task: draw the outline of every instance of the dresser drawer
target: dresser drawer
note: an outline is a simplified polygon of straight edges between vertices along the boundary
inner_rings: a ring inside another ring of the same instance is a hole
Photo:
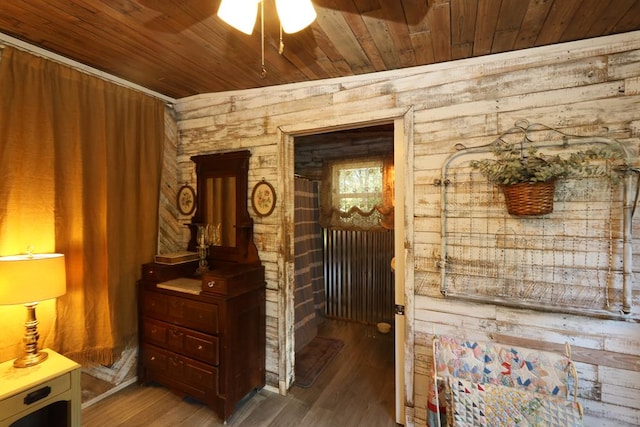
[[[190,389],[194,389],[201,392],[208,391],[218,392],[218,370],[216,367],[202,363],[192,359],[149,345],[144,345],[143,350],[144,354],[143,358],[145,366],[149,372],[151,377],[157,376],[166,378],[178,383],[185,384]]]
[[[168,330],[171,325],[161,322],[151,320],[147,318],[143,318],[142,332],[143,340],[146,342],[152,343],[156,345],[163,346],[167,345],[167,338]]]
[[[29,409],[30,406],[35,405],[44,401],[55,402],[52,398],[71,389],[71,374],[67,373],[43,383],[0,401],[0,415],[13,414],[17,414],[25,410]]]
[[[228,295],[228,282],[225,278],[208,273],[203,276],[202,283],[202,289],[208,292],[224,295]]]
[[[151,282],[162,282],[180,277],[191,277],[199,265],[197,260],[178,264],[171,265],[155,263],[150,263],[142,265],[142,279]]]
[[[169,318],[183,326],[204,332],[211,333],[219,333],[218,314],[218,307],[216,304],[204,303],[185,299],[173,298],[170,303],[169,310]]]
[[[188,361],[185,366],[184,373],[184,377],[183,381],[185,381],[191,386],[203,390],[209,389],[210,390],[214,390],[216,394],[218,391],[217,369],[209,366],[195,364]]]
[[[167,371],[167,353],[159,350],[154,347],[147,345],[143,345],[143,351],[142,362],[145,368],[150,371],[158,373],[163,373]]]
[[[141,294],[141,308],[143,315],[196,330],[201,332],[215,334],[219,333],[219,312],[217,304],[201,302],[162,293],[150,291],[143,291]]]
[[[219,351],[218,338],[209,336],[198,336],[192,333],[185,334],[183,350],[184,354],[201,361],[215,365],[219,365]]]
[[[204,294],[211,294],[225,296],[235,296],[264,285],[264,267],[260,266],[252,266],[237,266],[233,268],[224,268],[214,269],[203,274],[201,281],[201,289]]]
[[[164,318],[168,315],[169,311],[169,304],[170,298],[166,295],[161,294],[152,292],[145,291],[141,293],[141,306],[143,314],[145,314],[154,317]]]
[[[218,337],[202,333],[156,320],[147,318],[143,318],[143,340],[145,342],[169,349],[174,352],[188,356],[209,364],[217,365],[219,362],[219,352]]]

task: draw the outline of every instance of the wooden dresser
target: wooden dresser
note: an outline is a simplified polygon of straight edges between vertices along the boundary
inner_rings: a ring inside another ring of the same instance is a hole
[[[194,277],[197,261],[174,265],[151,263],[142,266],[142,278],[139,283],[139,331],[140,341],[139,378],[143,383],[156,382],[184,395],[192,397],[206,404],[223,420],[227,420],[233,413],[242,398],[265,385],[265,291],[264,268],[261,264],[234,264],[212,269],[201,277]]]

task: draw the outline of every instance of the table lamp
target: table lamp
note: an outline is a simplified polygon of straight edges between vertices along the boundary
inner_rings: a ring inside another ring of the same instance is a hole
[[[14,361],[14,366],[20,368],[34,366],[44,361],[48,357],[47,353],[38,351],[38,342],[39,336],[37,330],[38,322],[36,318],[35,309],[39,301],[55,298],[62,295],[66,292],[66,283],[65,260],[64,255],[56,253],[40,254],[30,254],[0,257],[0,304],[5,305],[24,304],[27,309],[27,318],[25,324],[26,331],[24,339],[25,347],[25,354]]]

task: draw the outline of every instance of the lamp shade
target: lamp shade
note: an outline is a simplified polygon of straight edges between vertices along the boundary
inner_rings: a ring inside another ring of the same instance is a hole
[[[312,3],[311,0],[276,0],[276,9],[284,32],[291,34],[299,31],[305,28],[315,20],[317,15]]]
[[[253,30],[257,16],[259,0],[222,0],[217,13],[218,17],[228,24],[240,31],[250,35]]]
[[[8,256],[0,257],[0,304],[6,305],[32,303],[54,298],[63,295],[66,291],[66,281],[65,258],[63,254],[50,253],[48,254],[35,254]]]

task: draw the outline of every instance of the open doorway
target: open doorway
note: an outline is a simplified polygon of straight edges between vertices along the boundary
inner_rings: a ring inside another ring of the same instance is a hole
[[[278,365],[279,387],[281,394],[287,394],[293,383],[295,358],[293,336],[294,312],[294,242],[294,163],[294,138],[354,128],[362,129],[383,124],[393,123],[393,147],[396,178],[395,183],[395,217],[394,246],[395,260],[394,287],[396,308],[394,317],[395,359],[395,415],[397,423],[405,424],[405,408],[413,405],[413,337],[404,326],[413,324],[412,314],[413,272],[412,268],[413,252],[412,219],[413,213],[412,203],[407,200],[405,188],[412,188],[413,182],[411,171],[413,167],[413,110],[395,108],[368,112],[365,120],[361,115],[320,117],[315,121],[279,126],[281,144],[279,162],[284,172],[280,175],[283,207],[281,214],[283,252],[282,265],[283,289],[278,295]]]
[[[364,411],[384,424],[395,425],[394,334],[394,281],[391,263],[394,255],[393,202],[393,171],[394,135],[393,122],[367,127],[335,131],[294,138],[295,190],[295,283],[294,306],[295,387],[310,388],[317,387],[320,392],[352,398],[351,412]]]
[[[296,287],[296,331],[304,330],[307,325],[313,330],[314,311],[310,309],[298,310],[315,303],[316,311],[330,318],[359,322],[374,326],[378,323],[392,323],[394,314],[393,274],[390,263],[394,255],[393,195],[394,185],[393,167],[394,141],[393,122],[373,126],[295,137],[295,198],[296,220],[295,230],[296,282],[306,287]],[[296,333],[296,341],[306,341],[311,333]],[[295,342],[295,346],[298,350],[305,342]],[[324,206],[321,214],[319,204]]]
[[[398,323],[401,329],[394,344],[394,310],[395,306],[394,273],[389,265],[394,254],[396,244],[392,229],[390,233],[377,234],[375,239],[360,236],[356,237],[359,247],[350,249],[353,254],[370,248],[370,259],[358,268],[365,270],[361,277],[370,279],[375,265],[384,262],[384,266],[391,277],[390,283],[384,284],[376,290],[361,285],[359,289],[353,288],[341,287],[345,272],[334,272],[337,276],[328,281],[328,295],[329,307],[326,311],[331,319],[342,319],[358,322],[366,338],[375,339],[378,346],[385,341],[390,344],[386,350],[392,352],[397,360],[394,373],[396,390],[395,409],[392,402],[390,417],[397,422],[404,423],[404,321]],[[347,129],[341,129],[290,138],[293,146],[293,159],[296,175],[311,180],[321,181],[323,163],[338,159],[359,159],[380,156],[389,156],[393,158],[395,144],[401,144],[399,160],[405,162],[403,130],[395,133],[394,128],[398,123],[403,124],[402,120],[391,120],[386,123]],[[344,239],[353,244],[354,235],[341,233],[337,236],[325,230],[322,237],[324,244],[334,245]],[[385,336],[375,329],[378,322],[388,323],[392,326],[391,333]],[[338,256],[345,258],[349,250],[333,248],[329,256]],[[337,263],[349,270],[359,266],[347,263],[342,259]],[[386,245],[388,256],[381,262],[379,253]],[[399,294],[404,305],[404,287]],[[381,270],[378,266],[376,275],[380,276]],[[336,322],[332,321],[330,328],[335,328]],[[378,277],[374,282],[385,282]],[[294,305],[298,307],[298,301],[294,299]],[[404,227],[400,234],[402,242]],[[291,147],[287,147],[285,151],[290,152]],[[404,196],[399,203],[404,204]],[[294,324],[300,319],[292,319]],[[359,261],[364,258],[358,255]]]

